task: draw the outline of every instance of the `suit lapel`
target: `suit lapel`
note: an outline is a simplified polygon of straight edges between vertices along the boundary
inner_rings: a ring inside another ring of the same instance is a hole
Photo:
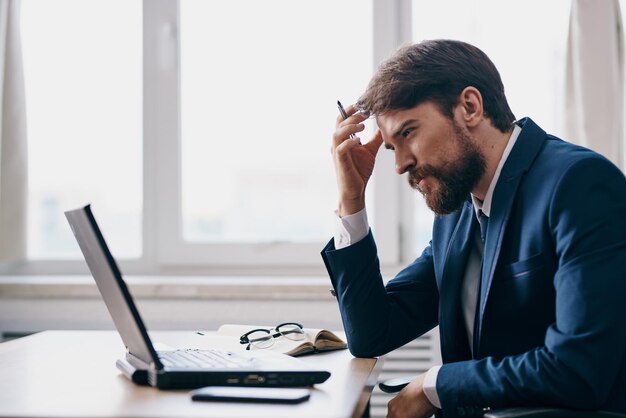
[[[442,353],[442,360],[446,363],[460,360],[459,339],[460,291],[472,243],[471,237],[476,224],[472,204],[468,201],[464,205],[456,226],[452,234],[446,251],[441,283],[440,308],[440,330]]]
[[[515,144],[504,165],[494,191],[488,228],[485,241],[480,291],[478,324],[474,331],[479,334],[475,340],[480,344],[483,317],[499,256],[504,234],[519,185],[524,174],[529,169],[545,140],[546,133],[528,117],[519,122],[522,130]],[[477,353],[479,347],[475,347],[474,353]]]

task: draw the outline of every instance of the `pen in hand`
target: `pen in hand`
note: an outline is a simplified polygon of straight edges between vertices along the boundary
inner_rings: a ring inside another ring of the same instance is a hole
[[[340,101],[338,99],[337,101],[337,105],[340,113],[344,120],[348,117]],[[350,134],[350,138],[354,140],[355,136],[354,134]]]

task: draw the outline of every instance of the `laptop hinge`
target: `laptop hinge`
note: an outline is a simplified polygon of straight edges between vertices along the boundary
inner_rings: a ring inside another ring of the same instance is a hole
[[[148,369],[156,370],[156,368],[154,362],[152,362],[149,364],[140,359],[129,352],[127,352],[126,355],[126,359],[131,365],[137,369],[144,370],[150,370]]]

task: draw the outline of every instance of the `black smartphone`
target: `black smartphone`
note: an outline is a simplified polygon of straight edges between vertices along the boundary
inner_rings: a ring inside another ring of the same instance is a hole
[[[283,403],[294,404],[309,400],[311,391],[310,389],[302,388],[280,388],[246,387],[212,386],[192,390],[191,394],[192,400],[197,401],[245,402],[260,403]]]

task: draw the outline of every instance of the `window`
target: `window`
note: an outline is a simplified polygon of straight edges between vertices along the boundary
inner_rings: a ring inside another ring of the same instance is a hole
[[[329,148],[337,110],[335,99],[354,101],[368,81],[372,68],[371,7],[358,0],[299,3],[287,0],[261,2],[254,0],[235,2],[213,2],[184,0],[180,2],[182,226],[184,241],[200,243],[317,243],[318,247],[333,234],[332,208],[336,206],[336,188]],[[346,17],[364,24],[359,26],[366,38],[354,43],[353,26],[345,24]]]
[[[392,16],[374,12],[376,8],[390,10],[386,2],[353,0],[295,3],[284,0],[239,2],[161,1],[34,0],[23,3],[21,20],[27,99],[29,142],[29,262],[22,268],[25,273],[85,272],[85,265],[62,212],[90,202],[110,247],[126,273],[214,272],[214,268],[261,268],[324,272],[318,252],[333,232],[336,187],[329,149],[337,111],[335,101],[354,102],[367,84],[377,61],[391,50],[387,28],[393,27]],[[375,209],[388,192],[387,173],[369,187],[370,222],[381,229],[380,241],[397,239],[396,207]],[[383,253],[382,260],[397,261],[397,242]]]
[[[94,205],[111,244],[121,258],[141,257],[142,169],[141,88],[141,2],[122,0],[30,0],[21,4],[21,24],[26,98],[29,163],[28,220],[28,256],[29,260],[81,258],[80,252],[62,212],[91,201]]]
[[[323,271],[318,252],[333,232],[333,210],[336,205],[336,188],[329,149],[337,111],[335,102],[339,97],[348,103],[355,100],[372,73],[372,28],[373,16],[371,4],[357,1],[300,3],[286,1],[223,3],[182,0],[178,9],[162,10],[154,22],[157,33],[177,14],[181,31],[171,31],[170,42],[179,47],[180,65],[161,70],[157,67],[152,75],[155,85],[162,86],[170,80],[180,80],[180,90],[171,90],[165,101],[179,104],[180,120],[170,107],[156,108],[154,118],[169,126],[173,135],[180,133],[180,146],[168,148],[168,138],[155,140],[170,151],[159,152],[161,196],[182,196],[178,199],[162,200],[157,209],[162,228],[158,241],[158,261],[168,266],[262,266],[305,267]],[[353,28],[343,23],[349,18],[360,21],[359,45],[353,45]]]

